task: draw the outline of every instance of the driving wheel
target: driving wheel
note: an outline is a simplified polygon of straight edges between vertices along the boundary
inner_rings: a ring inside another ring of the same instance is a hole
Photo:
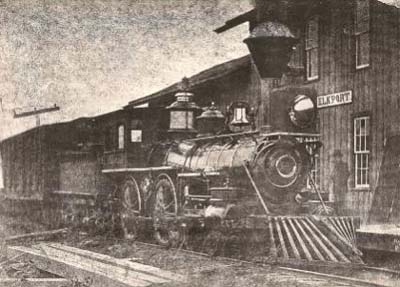
[[[124,238],[129,239],[134,239],[137,235],[137,227],[136,218],[140,215],[142,208],[142,201],[140,191],[138,185],[136,181],[133,177],[128,177],[125,181],[121,189],[121,206],[120,217],[121,227],[123,234]]]
[[[155,199],[153,213],[154,236],[157,243],[163,246],[174,246],[178,244],[181,238],[180,233],[171,223],[177,215],[178,209],[176,191],[174,184],[172,180],[168,174],[162,174],[158,176],[155,187]]]

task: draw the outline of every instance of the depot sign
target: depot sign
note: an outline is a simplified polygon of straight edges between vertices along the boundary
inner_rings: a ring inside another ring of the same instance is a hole
[[[352,91],[351,90],[327,95],[318,96],[317,99],[317,108],[322,108],[347,104],[353,103],[352,102]]]

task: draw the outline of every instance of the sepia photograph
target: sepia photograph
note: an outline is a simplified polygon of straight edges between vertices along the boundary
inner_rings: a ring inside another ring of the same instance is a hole
[[[190,287],[284,287],[288,286],[307,287],[400,287],[400,0],[10,0],[0,0],[0,287]]]

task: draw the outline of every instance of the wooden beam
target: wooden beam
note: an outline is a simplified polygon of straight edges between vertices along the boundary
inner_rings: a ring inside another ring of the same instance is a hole
[[[19,240],[37,238],[47,238],[56,236],[61,235],[66,233],[68,229],[66,228],[62,229],[60,229],[47,231],[30,233],[19,235],[12,236],[4,238],[6,239],[4,240],[8,243]]]
[[[57,243],[49,243],[47,244],[41,244],[41,246],[47,246],[53,248],[73,254],[75,254],[102,262],[107,263],[111,265],[144,273],[155,275],[159,277],[175,281],[186,282],[186,277],[172,272],[168,271],[152,266],[130,261],[125,259],[118,259],[110,256],[81,249]]]
[[[52,251],[48,248],[39,250],[21,246],[10,246],[7,251],[10,255],[23,253],[26,258],[34,263],[36,267],[56,275],[66,278],[83,282],[90,282],[91,286],[106,287],[110,286],[117,287],[145,287],[153,284],[153,282],[140,279],[140,274],[124,268],[120,268],[72,254],[68,254],[55,250]]]
[[[29,287],[72,287],[72,282],[69,280],[62,278],[26,278],[22,279],[12,278],[1,278],[0,281],[0,287],[20,286]]]
[[[217,34],[221,33],[230,29],[246,22],[253,21],[257,20],[256,19],[256,11],[257,10],[253,9],[249,11],[248,11],[233,18],[227,21],[226,21],[224,25],[215,29],[214,32],[218,33]]]
[[[36,108],[32,111],[17,113],[14,109],[14,118],[19,118],[24,117],[46,113],[61,110],[59,109],[61,108],[56,105],[55,105],[52,107],[40,109],[36,109]]]

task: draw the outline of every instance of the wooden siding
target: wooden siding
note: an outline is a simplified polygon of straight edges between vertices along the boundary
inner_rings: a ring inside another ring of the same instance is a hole
[[[61,185],[60,178],[60,152],[68,150],[74,151],[91,149],[95,142],[93,141],[96,134],[93,127],[91,119],[78,119],[72,122],[41,126],[16,135],[1,142],[2,166],[4,182],[4,195],[9,198],[42,199],[46,197],[52,191],[59,190]],[[72,184],[75,179],[70,179]],[[69,184],[65,182],[62,184]]]
[[[96,194],[97,190],[98,177],[100,173],[98,163],[96,158],[93,153],[87,152],[64,152],[59,155],[59,178],[60,176],[59,190],[63,191],[82,192],[86,192]]]
[[[54,162],[56,158],[55,150],[50,147],[45,139],[48,131],[46,128],[36,128],[13,138],[3,141],[1,145],[1,150],[3,158],[3,163],[4,186],[5,196],[12,198],[20,198],[41,199],[44,195],[57,179],[56,173],[57,169]],[[48,176],[44,177],[45,173]]]
[[[352,104],[324,108],[319,110],[319,124],[322,143],[321,156],[320,185],[322,190],[328,191],[331,185],[330,178],[332,167],[332,153],[336,148],[343,152],[343,160],[347,162],[351,175],[348,182],[349,188],[347,196],[346,208],[349,213],[361,216],[365,222],[377,180],[385,138],[390,134],[400,132],[400,113],[398,112],[400,100],[398,93],[400,86],[400,51],[399,47],[400,35],[399,27],[400,23],[398,9],[375,0],[370,0],[370,66],[356,70],[355,55],[356,38],[354,32],[355,0],[326,0],[320,10],[319,45],[319,79],[308,82],[303,77],[287,74],[280,81],[280,88],[295,85],[302,87],[314,87],[319,95],[323,95],[350,90],[354,93]],[[249,69],[245,67],[220,79],[207,81],[195,89],[195,101],[201,106],[206,106],[214,100],[222,111],[233,101],[243,100],[258,108],[257,122],[259,127],[270,123],[270,94],[274,89],[273,80],[260,78],[255,68],[253,64]],[[370,189],[356,189],[354,180],[353,125],[354,117],[367,113],[370,117]],[[293,68],[304,66],[304,41],[300,42],[290,64]],[[165,106],[174,100],[173,95],[169,94],[149,104]],[[300,27],[300,34],[304,39],[304,27]]]
[[[389,134],[400,133],[399,96],[400,80],[399,76],[400,56],[399,43],[400,39],[399,22],[399,10],[395,7],[384,4],[374,0],[370,0],[370,67],[356,70],[355,65],[355,37],[353,33],[354,25],[354,1],[332,0],[327,2],[326,9],[320,19],[320,72],[318,80],[310,82],[302,81],[304,86],[314,87],[319,95],[323,95],[350,90],[353,92],[353,104],[324,108],[319,110],[319,122],[321,137],[323,144],[321,151],[321,188],[326,191],[330,189],[330,176],[332,168],[331,154],[336,149],[340,149],[344,155],[343,160],[348,163],[351,174],[349,181],[349,191],[347,195],[346,209],[352,214],[361,216],[365,223],[376,184],[385,139]],[[353,128],[354,117],[361,114],[370,115],[370,189],[356,189],[354,181]],[[289,77],[282,82],[283,86],[292,84],[296,80]]]

